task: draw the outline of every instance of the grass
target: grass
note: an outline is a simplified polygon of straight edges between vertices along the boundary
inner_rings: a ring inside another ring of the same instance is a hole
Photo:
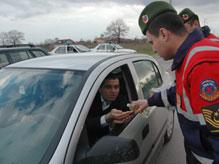
[[[147,54],[151,55],[155,55],[155,54],[152,49],[151,45],[148,43],[124,43],[119,45],[123,46],[125,48],[133,49],[137,51],[139,53]]]

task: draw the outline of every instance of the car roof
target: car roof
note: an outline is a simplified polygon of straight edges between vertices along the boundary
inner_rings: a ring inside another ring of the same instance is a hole
[[[131,54],[125,53],[127,54],[122,53],[118,54],[112,53],[105,53],[85,52],[85,53],[78,55],[67,54],[61,55],[57,55],[45,56],[27,60],[12,64],[4,68],[37,68],[42,69],[40,68],[55,69],[74,70],[87,70],[91,68],[92,66],[101,61],[106,60],[112,58],[122,58],[118,56],[125,56],[129,55],[129,58],[137,54]]]
[[[43,49],[39,47],[30,47],[26,46],[28,47],[11,47],[5,48],[7,47],[3,48],[0,48],[0,51],[4,51],[17,50],[30,49],[34,49],[32,50],[37,49]]]
[[[72,46],[83,45],[81,44],[57,44],[59,45],[55,45],[55,47],[63,47]]]
[[[36,58],[24,61],[23,61],[7,66],[8,69],[8,67],[30,68],[41,68],[56,69],[60,69],[79,70],[87,70],[93,66],[94,64],[111,56],[112,56],[112,54],[106,53],[100,53],[102,54],[96,53],[91,53],[93,54],[87,53],[83,53],[83,55],[76,55],[68,54],[58,55],[54,55]]]

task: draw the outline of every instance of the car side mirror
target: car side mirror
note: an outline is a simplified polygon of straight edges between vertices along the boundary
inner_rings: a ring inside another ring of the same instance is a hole
[[[131,139],[123,138],[115,136],[105,136],[98,140],[97,142],[87,153],[86,157],[82,158],[78,161],[77,160],[76,164],[86,164],[93,163],[91,164],[110,163],[119,163],[131,161],[137,159],[137,158],[139,155],[139,148],[135,140]]]

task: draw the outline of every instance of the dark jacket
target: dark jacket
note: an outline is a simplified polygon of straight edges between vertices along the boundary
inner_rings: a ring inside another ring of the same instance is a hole
[[[128,109],[127,105],[128,101],[124,96],[119,96],[116,100],[112,102],[108,108],[103,111],[102,109],[102,105],[101,101],[100,94],[98,93],[95,98],[92,104],[89,112],[88,117],[86,121],[86,126],[88,134],[89,141],[90,145],[92,145],[100,138],[106,135],[110,134],[110,129],[108,125],[103,127],[101,126],[100,121],[101,116],[104,115],[109,112],[114,108],[119,109],[117,110],[127,111]]]

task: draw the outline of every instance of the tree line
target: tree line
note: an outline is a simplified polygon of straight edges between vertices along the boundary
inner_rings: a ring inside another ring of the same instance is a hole
[[[25,40],[24,35],[24,33],[22,32],[20,32],[16,30],[10,30],[12,31],[5,32],[1,32],[0,35],[0,40],[2,45],[12,45],[21,44],[23,40],[24,41]]]
[[[111,41],[119,43],[121,42],[121,38],[124,37],[125,37],[129,30],[129,28],[123,19],[119,18],[115,20],[109,23],[109,24],[106,28],[105,32],[103,32],[100,36],[100,37],[95,38],[93,42],[97,41],[95,40],[97,39],[101,39],[104,41]],[[12,31],[5,32],[1,32],[0,35],[0,44],[3,45],[13,45],[20,44],[25,40],[23,31],[22,33],[16,30],[10,30]],[[39,43],[40,45],[47,44],[45,45],[52,44],[53,44],[59,39],[57,38],[53,39],[46,39],[43,43]]]

